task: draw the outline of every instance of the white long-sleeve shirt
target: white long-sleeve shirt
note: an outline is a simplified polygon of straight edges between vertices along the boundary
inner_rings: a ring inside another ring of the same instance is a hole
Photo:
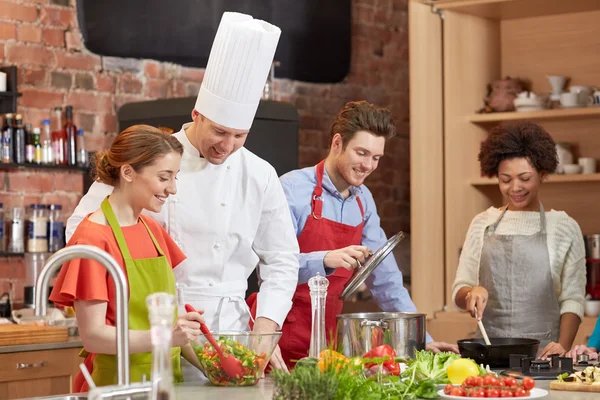
[[[549,253],[551,273],[555,291],[558,299],[561,314],[571,312],[583,319],[586,277],[585,252],[583,236],[579,226],[575,220],[562,211],[546,211],[547,231],[547,245]],[[458,291],[463,287],[468,286],[472,287],[478,285],[480,262],[485,229],[496,221],[501,213],[500,209],[492,207],[478,215],[473,219],[464,242],[454,283],[452,297],[455,303]],[[540,231],[540,213],[525,211],[507,211],[497,228],[496,233],[502,235],[530,235]]]
[[[177,282],[185,292],[190,291],[191,299],[205,294],[213,298],[243,298],[247,287],[247,279],[256,267],[260,269],[261,285],[258,297],[257,316],[269,318],[281,326],[291,307],[291,300],[296,288],[298,277],[298,259],[299,249],[287,202],[276,172],[272,166],[245,148],[241,148],[233,154],[221,165],[214,165],[207,162],[191,144],[187,138],[184,128],[174,135],[185,146],[177,183],[177,194],[169,197],[159,214],[147,213],[163,225],[188,258],[174,270]],[[110,186],[96,182],[82,199],[67,223],[67,240],[71,236],[79,223],[86,215],[98,209],[102,200],[114,189]],[[193,306],[205,309],[205,318],[211,329],[235,329],[235,318],[243,320],[243,308],[238,304],[223,308],[221,303],[211,314],[209,299],[203,297]],[[210,320],[218,314],[229,319],[227,323]]]

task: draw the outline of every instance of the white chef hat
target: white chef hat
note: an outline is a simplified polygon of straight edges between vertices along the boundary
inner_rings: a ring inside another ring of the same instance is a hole
[[[279,28],[264,21],[255,19],[249,15],[231,12],[225,12],[222,17],[211,50],[207,66],[195,106],[198,112],[219,125],[235,129],[250,130],[271,66],[281,32]]]

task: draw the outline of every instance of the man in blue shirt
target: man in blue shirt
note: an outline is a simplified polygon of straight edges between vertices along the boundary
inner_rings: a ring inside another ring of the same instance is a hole
[[[294,298],[294,304],[282,329],[283,335],[279,343],[284,360],[297,360],[307,355],[309,349],[311,320],[310,299],[306,282],[318,273],[329,278],[326,319],[326,332],[335,330],[335,315],[341,313],[342,303],[339,299],[342,290],[351,277],[353,269],[369,255],[369,249],[377,250],[388,240],[382,229],[373,196],[363,182],[376,168],[383,154],[386,140],[395,135],[394,121],[389,110],[377,107],[365,101],[347,103],[340,111],[332,127],[330,152],[326,159],[316,166],[289,172],[280,178],[289,204],[300,247],[299,285]],[[417,312],[416,308],[403,284],[402,274],[393,257],[387,257],[365,282],[382,310],[392,312]],[[427,350],[458,352],[458,346],[435,341],[427,334]]]

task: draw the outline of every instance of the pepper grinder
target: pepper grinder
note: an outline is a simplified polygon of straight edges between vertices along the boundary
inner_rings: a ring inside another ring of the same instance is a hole
[[[176,305],[175,296],[167,293],[158,292],[149,295],[146,299],[146,303],[148,310],[151,327],[152,357],[153,362],[152,369],[152,385],[151,400],[167,400],[175,398],[173,388],[173,374],[171,357],[172,335],[172,327],[175,315]]]
[[[318,358],[322,350],[326,349],[325,313],[327,290],[329,283],[328,279],[317,273],[317,275],[309,279],[308,283],[310,290],[312,313],[312,319],[311,338],[309,352],[309,358]]]

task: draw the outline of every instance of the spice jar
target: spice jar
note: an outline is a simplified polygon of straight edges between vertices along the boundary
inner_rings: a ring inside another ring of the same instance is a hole
[[[5,220],[6,234],[7,252],[12,253],[24,253],[24,242],[25,220],[25,211],[23,207],[13,207],[8,213],[7,211]]]
[[[48,234],[47,230],[48,224],[47,206],[43,204],[31,204],[28,210],[27,220],[28,230],[27,252],[48,252]]]

